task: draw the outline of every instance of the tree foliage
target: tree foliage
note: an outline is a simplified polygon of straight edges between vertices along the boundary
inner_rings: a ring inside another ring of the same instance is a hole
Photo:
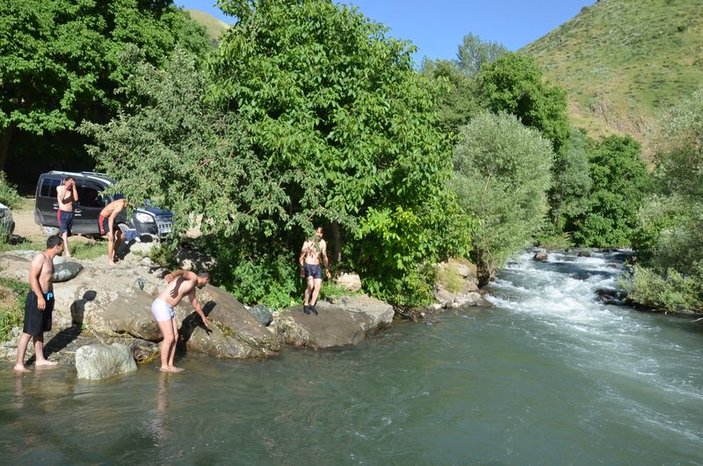
[[[458,48],[457,55],[457,63],[459,68],[467,75],[474,75],[480,72],[484,65],[493,62],[508,52],[507,48],[501,44],[496,42],[487,42],[482,40],[476,35],[470,33],[464,37],[462,43]]]
[[[5,159],[14,130],[37,135],[72,129],[83,120],[104,122],[114,113],[120,104],[113,91],[123,83],[131,71],[120,58],[126,50],[137,47],[149,63],[158,64],[173,50],[177,43],[193,51],[204,52],[209,46],[203,30],[187,17],[183,11],[171,6],[169,1],[106,0],[13,0],[0,2],[0,131],[3,135],[0,150],[0,169],[4,166]]]
[[[386,286],[394,279],[399,280],[411,273],[405,255],[430,261],[459,245],[435,239],[447,219],[446,206],[437,200],[443,198],[443,187],[450,172],[448,146],[436,124],[431,84],[413,69],[410,44],[386,37],[384,27],[365,18],[354,9],[325,0],[294,2],[281,0],[263,1],[223,1],[222,8],[239,19],[223,40],[211,64],[214,83],[211,90],[213,100],[240,113],[246,124],[254,152],[283,186],[290,202],[284,205],[288,216],[280,226],[281,232],[290,231],[299,239],[317,223],[339,226],[333,248],[346,252],[345,261],[364,275],[366,285],[373,283],[377,293],[399,303],[407,295],[399,288]],[[408,241],[406,246],[398,247],[398,236]],[[403,257],[390,260],[385,254],[399,254]],[[439,210],[429,217],[430,207]],[[367,252],[374,242],[373,255]]]
[[[530,240],[543,224],[548,207],[546,193],[550,187],[551,177],[550,172],[554,157],[550,143],[535,130],[525,127],[514,116],[503,113],[496,115],[484,111],[460,132],[459,139],[454,151],[454,162],[455,174],[452,185],[457,194],[462,208],[468,215],[478,218],[482,226],[473,238],[473,254],[484,281],[490,278],[498,267],[502,266],[509,256],[529,244]]]
[[[281,295],[290,295],[290,285],[282,292],[279,285],[285,281],[262,248],[256,247],[264,238],[272,235],[285,213],[281,207],[286,201],[286,194],[262,161],[249,148],[245,130],[234,114],[222,112],[205,101],[206,77],[198,67],[196,57],[178,49],[163,70],[147,64],[138,65],[123,92],[129,94],[133,104],[106,125],[85,122],[80,129],[97,141],[88,150],[97,159],[98,167],[119,180],[116,187],[137,204],[148,198],[175,213],[174,237],[178,237],[190,228],[198,228],[205,237],[205,246],[217,254],[217,266],[212,270],[215,280],[223,283],[245,302],[261,299],[277,304],[289,304],[289,298],[281,301]],[[272,273],[279,280],[264,280]]]
[[[480,96],[483,107],[495,112],[504,111],[514,115],[526,126],[535,128],[552,142],[555,152],[559,152],[568,139],[570,130],[566,112],[566,95],[562,88],[544,83],[542,71],[533,57],[517,53],[505,53],[494,61],[483,66],[479,75],[480,85]]]
[[[553,168],[553,186],[549,193],[550,213],[550,218],[556,232],[562,232],[573,233],[573,220],[585,214],[588,208],[592,184],[590,173],[589,161],[593,143],[584,132],[573,129],[567,143],[556,156]]]
[[[671,109],[666,116],[656,158],[654,177],[659,191],[648,198],[639,213],[639,222],[635,237],[635,245],[641,265],[635,269],[631,281],[627,284],[631,299],[641,304],[671,311],[703,311],[703,192],[701,188],[703,159],[703,88],[693,94]]]
[[[630,246],[633,232],[637,224],[637,214],[650,184],[650,178],[641,155],[640,144],[628,136],[610,136],[598,142],[593,149],[589,163],[592,187],[588,197],[587,211],[572,220],[571,229],[576,243],[585,246],[601,247]]]

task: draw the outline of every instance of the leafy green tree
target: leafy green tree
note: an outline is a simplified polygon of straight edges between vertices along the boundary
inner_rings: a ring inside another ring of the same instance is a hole
[[[462,43],[458,48],[457,57],[457,63],[459,67],[465,74],[474,75],[480,72],[483,66],[496,60],[510,51],[501,44],[496,42],[487,42],[482,40],[476,35],[470,33],[464,37]]]
[[[643,160],[639,143],[629,136],[610,136],[597,143],[589,161],[592,184],[587,209],[582,215],[575,217],[567,228],[572,231],[575,242],[580,245],[598,247],[629,246],[632,240],[633,231],[637,224],[637,214],[650,184],[650,178]]]
[[[515,116],[504,113],[496,115],[484,111],[460,131],[458,142],[454,150],[454,162],[455,174],[452,184],[462,208],[469,216],[478,218],[481,228],[473,236],[473,255],[478,267],[481,280],[487,282],[512,254],[529,244],[533,236],[543,224],[548,207],[547,194],[551,181],[550,171],[554,158],[551,144],[536,131],[521,124]]]
[[[72,130],[83,120],[104,122],[115,113],[121,102],[114,92],[132,71],[121,62],[124,51],[136,46],[148,62],[158,65],[178,44],[203,54],[210,46],[202,29],[168,1],[106,0],[13,0],[0,2],[0,170],[4,167],[13,137],[18,131],[28,135],[40,135]]]
[[[557,232],[568,232],[573,219],[580,217],[587,211],[589,204],[589,196],[592,186],[592,181],[590,175],[589,161],[592,142],[584,132],[572,128],[571,134],[566,145],[556,156],[553,168],[553,186],[549,193],[550,213],[551,222]]]
[[[440,104],[438,111],[439,125],[442,130],[452,138],[456,136],[459,128],[467,124],[480,110],[478,105],[476,80],[461,70],[456,62],[447,60],[424,60],[420,72],[437,83],[437,99]]]
[[[554,150],[558,153],[569,137],[570,129],[566,112],[566,94],[562,89],[544,82],[542,72],[534,58],[527,55],[516,53],[505,53],[492,62],[484,64],[478,76],[480,81],[480,96],[483,107],[495,112],[504,111],[514,115],[526,126],[535,128],[553,143]]]
[[[175,238],[190,228],[198,228],[205,237],[206,247],[216,254],[217,264],[213,271],[216,280],[223,283],[245,302],[268,299],[273,304],[289,304],[289,298],[281,301],[281,295],[288,296],[295,288],[296,279],[290,277],[292,257],[288,261],[289,275],[280,276],[276,255],[282,249],[272,241],[264,247],[260,244],[271,237],[287,214],[283,208],[287,200],[286,194],[265,163],[250,150],[246,131],[234,114],[220,111],[204,99],[207,81],[194,56],[178,48],[163,70],[147,64],[139,64],[123,90],[135,104],[106,125],[85,122],[80,129],[97,142],[88,149],[98,162],[98,167],[119,180],[116,187],[136,203],[148,199],[175,212]]]
[[[210,63],[213,80],[211,99],[243,116],[254,152],[286,192],[289,200],[284,207],[288,217],[278,226],[296,252],[304,235],[316,222],[333,226],[332,249],[345,252],[343,261],[361,273],[366,287],[372,288],[377,295],[399,303],[417,295],[417,280],[405,280],[409,275],[420,277],[423,264],[414,261],[430,262],[463,246],[444,233],[451,209],[443,204],[445,183],[451,172],[449,148],[437,125],[431,84],[413,69],[411,45],[385,36],[386,29],[350,8],[327,0],[296,2],[281,0],[223,0],[221,8],[238,20],[224,39]],[[395,254],[392,260],[386,254]]]

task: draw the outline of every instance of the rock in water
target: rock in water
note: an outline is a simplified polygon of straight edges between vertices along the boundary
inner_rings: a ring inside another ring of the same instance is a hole
[[[137,366],[130,350],[127,346],[118,343],[114,343],[109,346],[98,344],[89,345],[81,347],[76,351],[75,358],[75,363],[77,371],[77,375],[79,379],[99,380],[108,378],[117,375],[137,371]]]
[[[83,270],[83,266],[79,263],[75,262],[62,262],[54,266],[54,272],[52,276],[52,282],[62,282],[67,281],[75,277]]]

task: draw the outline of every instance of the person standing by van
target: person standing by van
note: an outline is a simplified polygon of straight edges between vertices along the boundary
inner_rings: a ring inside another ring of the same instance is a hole
[[[128,205],[128,201],[122,197],[114,200],[105,206],[100,213],[98,221],[100,234],[108,237],[108,262],[113,266],[115,262],[115,255],[118,248],[121,243],[122,235],[120,228],[115,225],[115,219],[122,211],[126,209]]]
[[[68,236],[70,236],[74,217],[74,203],[77,203],[79,199],[77,190],[75,180],[71,175],[64,178],[62,185],[57,186],[58,216],[58,220],[60,235],[63,241],[65,256],[69,258],[71,257],[68,241]]]

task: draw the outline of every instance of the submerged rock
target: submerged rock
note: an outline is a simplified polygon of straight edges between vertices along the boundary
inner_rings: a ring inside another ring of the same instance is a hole
[[[137,366],[128,347],[122,344],[114,343],[108,346],[100,344],[86,345],[77,349],[75,356],[75,361],[78,379],[99,380],[109,378],[117,375],[137,371]]]

